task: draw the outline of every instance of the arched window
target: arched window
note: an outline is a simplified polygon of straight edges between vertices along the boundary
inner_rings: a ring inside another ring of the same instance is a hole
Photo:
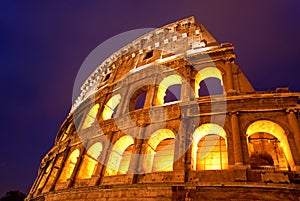
[[[180,100],[181,88],[181,84],[177,84],[173,85],[167,88],[165,97],[164,98],[164,103],[175,102],[173,101],[178,101]]]
[[[105,175],[110,176],[110,175],[125,174],[127,173],[129,166],[132,153],[132,150],[134,142],[133,138],[130,136],[123,136],[115,143],[110,154],[110,156],[107,165]]]
[[[144,168],[146,172],[167,171],[172,171],[173,169],[174,156],[175,140],[175,135],[171,130],[167,129],[161,129],[153,133],[148,141],[148,145],[147,148],[146,153],[144,156]]]
[[[103,120],[106,120],[112,118],[115,113],[120,102],[121,96],[122,95],[118,94],[110,98],[104,107],[102,115]]]
[[[63,154],[59,154],[57,157],[57,158],[54,164],[53,165],[52,170],[50,170],[51,172],[48,178],[49,179],[45,178],[47,180],[46,183],[45,187],[43,188],[42,192],[48,192],[53,184],[53,183],[57,176],[59,168],[60,169],[64,167],[62,167],[63,161]],[[40,186],[41,188],[44,186]],[[49,168],[48,166],[47,170]]]
[[[285,132],[281,126],[271,121],[267,120],[260,120],[255,122],[254,122],[247,128],[248,142],[248,148],[251,166],[252,168],[257,169],[268,169],[289,170],[289,164],[292,168],[294,166],[294,162],[292,156]]]
[[[38,189],[42,189],[45,184],[45,183],[50,172],[53,165],[53,161],[50,163],[49,163],[44,172],[42,176],[42,178],[39,183],[38,185]]]
[[[226,133],[223,128],[216,124],[208,123],[202,125],[197,128],[193,134],[192,149],[192,169],[197,170],[219,170],[228,168],[228,155],[227,150]]]
[[[80,152],[77,148],[76,150],[75,150],[71,153],[66,161],[61,174],[59,178],[59,182],[65,182],[70,178],[72,174],[78,159]]]
[[[81,165],[79,170],[77,178],[82,179],[84,179],[91,178],[97,166],[98,162],[98,160],[97,160],[100,155],[102,151],[102,144],[99,142],[97,142],[90,147],[84,157]]]
[[[158,89],[157,94],[156,104],[159,105],[169,102],[174,102],[172,101],[180,100],[181,86],[182,82],[182,78],[178,75],[171,75],[163,79],[159,85]]]
[[[94,105],[92,108],[91,108],[86,116],[86,117],[82,126],[82,129],[85,129],[90,127],[94,122],[96,118],[99,108],[99,104]]]
[[[140,109],[144,107],[144,105],[146,97],[147,92],[145,91],[141,93],[138,97],[136,101],[136,102],[134,110]]]
[[[223,94],[224,91],[223,88],[221,81],[217,78],[212,78],[213,77],[209,78],[205,78],[207,79],[201,81],[199,86],[198,93],[200,97],[203,96],[209,96],[214,95]]]
[[[222,94],[224,93],[222,76],[220,71],[217,68],[213,67],[208,67],[201,70],[196,74],[195,81],[195,93],[196,97],[214,95],[218,94]]]
[[[135,91],[132,95],[130,99],[129,106],[129,111],[131,111],[144,108],[145,103],[148,89],[149,86],[146,85],[146,86],[141,87]]]

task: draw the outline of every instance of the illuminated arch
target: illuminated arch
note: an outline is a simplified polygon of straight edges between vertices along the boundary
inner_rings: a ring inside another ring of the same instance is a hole
[[[208,78],[215,78],[219,79],[222,86],[223,86],[222,74],[221,74],[220,70],[214,67],[209,67],[202,69],[196,74],[195,81],[195,95],[198,99],[199,96],[198,91],[199,90],[201,81],[203,81]]]
[[[193,134],[192,147],[192,170],[205,169],[228,169],[228,159],[227,146],[226,133],[224,129],[220,126],[216,124],[210,123],[206,123],[208,124],[203,124],[196,129]]]
[[[127,135],[122,137],[115,143],[113,147],[108,161],[105,175],[110,176],[110,175],[125,174],[127,173],[129,166],[132,153],[133,143],[134,145],[134,139],[130,136]]]
[[[110,119],[113,115],[115,111],[116,108],[120,102],[121,96],[122,95],[118,94],[110,98],[104,107],[102,115],[103,120],[105,120]]]
[[[71,153],[66,161],[65,165],[64,166],[61,174],[59,178],[59,182],[65,182],[70,178],[72,174],[78,159],[80,153],[79,149],[74,150],[72,153]]]
[[[86,117],[83,124],[82,129],[85,129],[90,127],[94,122],[96,118],[99,108],[99,104],[97,104],[93,106],[90,110],[86,116]]]
[[[159,105],[164,104],[164,98],[166,94],[167,89],[172,86],[175,85],[181,85],[182,83],[182,78],[178,75],[171,75],[163,79],[159,85],[158,89],[157,94],[156,104]]]
[[[98,160],[97,160],[100,155],[102,151],[102,144],[99,142],[97,142],[90,147],[87,152],[83,159],[81,166],[79,170],[77,178],[80,179],[84,179],[91,178],[95,170],[98,163]]]
[[[38,185],[38,189],[42,189],[45,184],[46,181],[48,176],[50,173],[53,165],[53,161],[49,164],[48,164],[47,168],[45,170],[41,180]]]
[[[148,145],[146,150],[146,154],[144,156],[144,162],[143,162],[146,172],[165,171],[172,171],[173,169],[174,156],[175,140],[175,135],[171,130],[167,129],[161,129],[159,130],[158,130],[152,134],[148,141]]]
[[[290,166],[291,168],[295,168],[294,160],[293,159],[289,145],[287,137],[283,128],[275,122],[267,120],[258,120],[249,125],[247,129],[246,133],[248,137],[247,140],[249,152],[251,152],[253,147],[252,146],[249,141],[250,136],[251,136],[260,132],[262,136],[265,132],[266,134],[270,134],[275,137],[276,137],[279,142],[279,149],[282,149],[283,152],[287,162]],[[276,156],[274,156],[274,154],[267,153],[273,156],[272,157],[274,161],[276,160]],[[279,169],[286,170],[287,170],[287,167],[279,167]],[[285,162],[283,161],[279,162],[278,163],[278,164],[282,164]],[[268,151],[271,152],[271,150]]]

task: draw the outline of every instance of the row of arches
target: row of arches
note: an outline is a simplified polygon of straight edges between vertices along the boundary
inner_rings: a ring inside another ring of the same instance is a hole
[[[222,77],[221,72],[216,68],[212,67],[208,67],[203,69],[198,72],[195,78],[195,89],[194,87],[196,97],[220,94],[224,93]],[[154,103],[156,105],[161,105],[172,102],[181,100],[181,89],[183,81],[181,76],[177,75],[170,75],[162,80],[158,86],[156,96]],[[120,103],[122,98],[120,94],[116,94],[111,97],[106,103],[103,108],[101,118],[104,120],[111,119],[116,112]],[[147,88],[143,87],[142,86],[141,90],[137,90],[137,93],[132,95],[135,98],[131,98],[130,110],[134,110],[143,108],[144,106],[147,94]],[[86,116],[84,120],[81,128],[84,129],[90,127],[95,120],[100,107],[100,104],[95,104],[89,111]]]
[[[293,164],[293,158],[285,132],[283,128],[275,122],[267,120],[259,120],[251,124],[247,129],[247,146],[252,169],[269,168],[280,170],[288,170]],[[191,151],[191,169],[196,171],[199,170],[223,170],[229,168],[228,159],[230,157],[228,154],[228,135],[224,129],[219,125],[211,123],[207,123],[199,126],[194,132],[192,136]],[[169,129],[160,129],[153,133],[150,138],[145,141],[142,150],[143,159],[141,164],[145,172],[169,171],[173,170],[175,147],[175,143],[176,133]],[[119,175],[126,174],[130,167],[135,141],[131,136],[125,135],[117,139],[109,153],[106,165],[105,176]],[[98,164],[99,157],[104,154],[101,142],[97,142],[88,149],[81,162],[76,178],[81,179],[86,179],[91,178],[95,171]],[[80,153],[78,148],[71,153],[66,161],[59,179],[60,182],[66,182],[71,176],[79,157]]]

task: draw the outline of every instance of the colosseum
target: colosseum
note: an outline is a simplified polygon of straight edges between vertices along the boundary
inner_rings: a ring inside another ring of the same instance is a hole
[[[267,200],[300,200],[300,152],[299,101],[300,93],[290,92],[288,88],[279,88],[266,92],[259,92],[254,89],[235,61],[234,46],[229,43],[219,44],[203,26],[195,21],[193,16],[154,30],[138,38],[111,55],[98,66],[81,87],[81,92],[72,107],[70,113],[61,126],[56,136],[54,146],[44,157],[38,170],[38,174],[26,200],[31,201],[60,201],[64,200],[93,201],[126,201],[130,200],[169,201],[229,200],[234,201]]]

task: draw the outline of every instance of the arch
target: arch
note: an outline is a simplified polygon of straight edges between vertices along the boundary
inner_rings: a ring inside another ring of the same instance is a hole
[[[145,103],[147,92],[145,91],[143,92],[137,97],[134,109],[135,110],[143,108]]]
[[[216,124],[212,123],[203,124],[196,129],[193,134],[192,147],[192,169],[195,170],[212,169],[210,170],[224,169],[228,169],[228,163],[227,142],[226,133],[224,129],[220,126]]]
[[[115,142],[115,143],[110,154],[109,160],[108,161],[106,170],[105,175],[109,176],[114,175],[121,174],[125,174],[128,170],[132,153],[133,143],[134,145],[134,140],[131,136],[125,135]]]
[[[50,162],[50,164],[49,162],[45,168],[45,170],[39,183],[37,189],[42,189],[46,182],[47,178],[51,171],[53,165],[53,161]]]
[[[272,121],[268,120],[259,120],[250,124],[247,129],[246,133],[248,137],[247,140],[248,147],[250,158],[254,159],[258,157],[262,159],[264,155],[271,155],[274,162],[274,168],[282,170],[288,170],[288,165],[294,169],[294,162],[289,145],[287,137],[283,128],[278,124]],[[259,146],[265,146],[263,150]],[[256,140],[256,144],[252,141]],[[267,144],[274,144],[271,146]]]
[[[147,172],[164,171],[172,171],[173,169],[174,156],[175,140],[175,134],[169,129],[160,129],[153,133],[149,139],[147,144],[146,153],[144,156],[144,163],[143,161],[145,171]]]
[[[95,170],[98,163],[98,160],[97,160],[100,155],[102,151],[102,144],[99,142],[97,142],[90,147],[84,157],[81,165],[79,170],[77,178],[80,179],[84,179],[91,178]]]
[[[71,153],[66,161],[65,165],[64,166],[61,174],[59,178],[59,182],[65,182],[70,178],[72,174],[78,159],[80,153],[79,149],[74,150],[72,153]]]
[[[82,126],[82,129],[85,129],[90,127],[94,122],[96,118],[99,108],[99,104],[95,104],[89,111],[87,115],[86,116],[86,117]]]
[[[159,85],[157,93],[156,104],[159,105],[164,104],[165,102],[164,98],[165,100],[166,93],[169,87],[176,85],[178,86],[179,84],[181,87],[182,82],[182,78],[178,75],[171,75],[163,79]],[[178,101],[180,98],[180,97],[176,97],[179,98]]]
[[[120,94],[117,94],[113,96],[109,99],[104,107],[102,115],[103,120],[106,120],[112,118],[113,115],[116,110],[116,109],[120,102],[121,96]]]
[[[141,109],[144,107],[148,90],[149,87],[148,84],[137,89],[132,95],[130,99],[129,106],[129,111],[131,111]]]
[[[221,81],[220,82],[220,83],[223,88],[223,82],[222,75],[220,71],[220,70],[215,67],[209,67],[202,69],[196,74],[195,81],[195,94],[196,98],[200,97],[200,93],[199,95],[198,92],[200,88],[200,83],[206,79],[209,78],[216,78]]]

